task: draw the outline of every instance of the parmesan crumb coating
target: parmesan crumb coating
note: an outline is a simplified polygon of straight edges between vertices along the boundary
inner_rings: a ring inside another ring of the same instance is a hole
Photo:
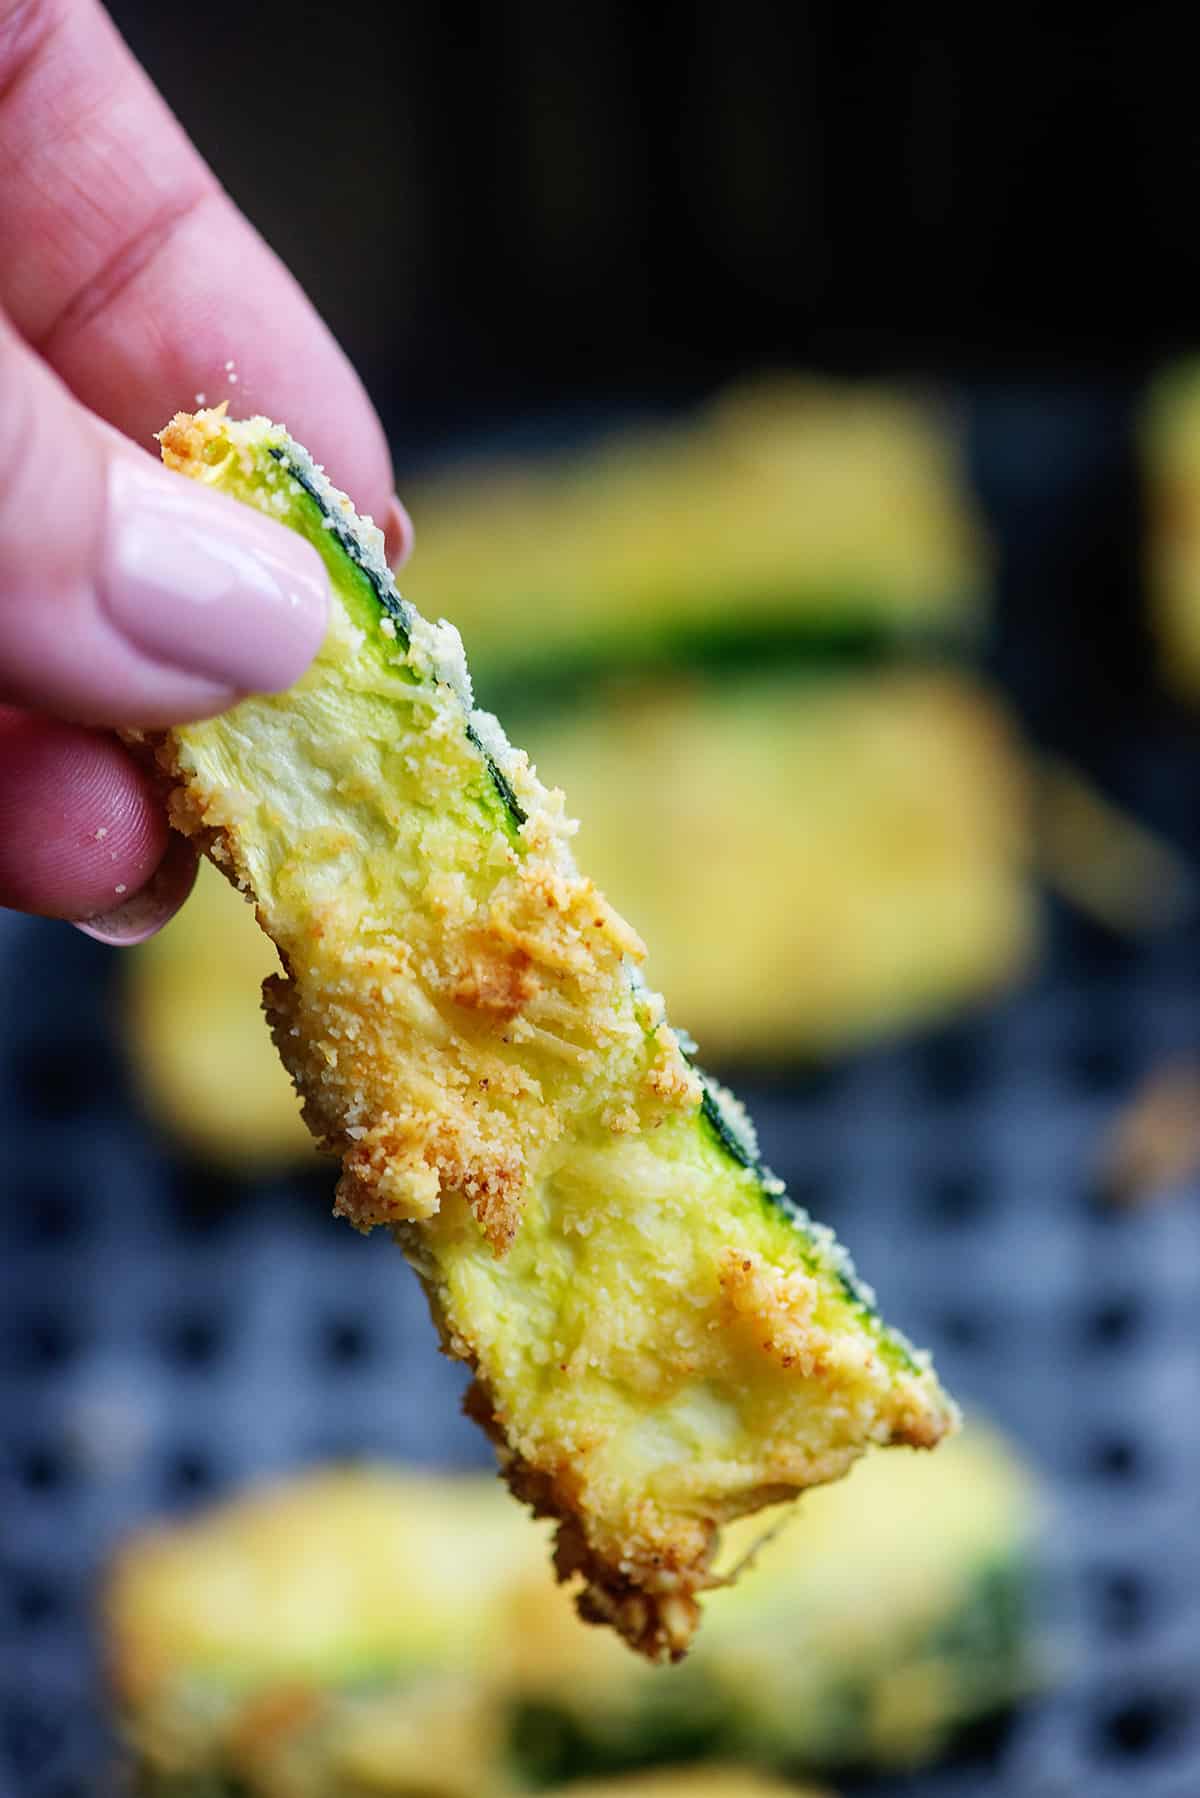
[[[467,1408],[493,1438],[511,1488],[539,1513],[559,1519],[556,1570],[579,1587],[579,1609],[655,1659],[682,1655],[695,1628],[721,1522],[843,1473],[871,1442],[933,1446],[956,1417],[925,1359],[882,1324],[843,1252],[760,1165],[744,1112],[696,1070],[639,972],[643,943],[574,864],[564,804],[473,702],[461,642],[450,626],[429,624],[396,594],[378,535],[284,431],[260,418],[232,424],[221,410],[178,416],[161,436],[167,465],[230,492],[305,533],[327,562],[336,599],[327,640],[313,667],[288,694],[247,699],[226,716],[141,740],[168,785],[171,817],[251,900],[284,965],[263,987],[272,1033],[320,1146],[342,1159],[335,1209],[360,1229],[391,1228],[425,1285],[444,1348],[476,1372]]]

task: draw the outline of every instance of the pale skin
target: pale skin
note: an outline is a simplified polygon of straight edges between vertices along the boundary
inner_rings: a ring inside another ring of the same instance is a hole
[[[220,712],[246,692],[282,689],[301,673],[320,643],[329,595],[319,558],[286,530],[159,468],[152,436],[175,411],[228,399],[235,414],[262,412],[281,421],[384,528],[394,565],[408,552],[412,529],[396,497],[384,432],[350,364],[295,282],[226,196],[95,0],[0,0],[0,905],[75,921],[105,941],[135,941],[162,925],[187,895],[195,865],[113,728],[164,725]]]

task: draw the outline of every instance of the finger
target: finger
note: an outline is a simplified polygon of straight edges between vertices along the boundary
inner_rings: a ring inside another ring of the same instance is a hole
[[[229,398],[236,414],[263,412],[286,424],[363,510],[384,521],[392,492],[390,461],[381,425],[349,363],[296,284],[220,188],[100,7],[91,0],[0,0],[0,306],[88,406],[142,444],[176,411]]]
[[[327,616],[328,590],[324,568],[311,546],[269,518],[163,468],[88,415],[0,319],[0,699],[92,724],[159,726],[220,711],[248,692],[281,690],[296,680],[321,644]]]
[[[112,910],[151,883],[167,848],[169,834],[163,809],[130,754],[111,735],[12,710],[0,710],[0,905],[51,916],[77,919]]]
[[[393,496],[384,517],[385,548],[389,565],[394,570],[399,570],[407,560],[411,552],[414,540],[414,530],[409,514],[398,498]]]
[[[178,911],[190,894],[198,871],[198,854],[193,842],[172,830],[163,857],[146,885],[108,910],[72,920],[81,932],[111,946],[128,947],[144,941],[158,932]]]

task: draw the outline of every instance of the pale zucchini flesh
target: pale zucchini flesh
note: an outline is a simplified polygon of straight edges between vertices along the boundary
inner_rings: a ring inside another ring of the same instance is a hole
[[[249,698],[223,716],[145,740],[170,785],[171,814],[251,899],[284,967],[263,989],[273,1034],[320,1144],[343,1159],[336,1208],[360,1228],[391,1227],[424,1283],[444,1346],[476,1372],[469,1408],[494,1438],[512,1489],[558,1521],[559,1576],[581,1576],[580,1608],[655,1658],[680,1654],[693,1633],[721,1522],[842,1474],[870,1444],[935,1445],[956,1417],[926,1359],[885,1326],[834,1238],[800,1211],[760,1163],[745,1113],[695,1069],[637,970],[642,943],[574,864],[564,807],[488,716],[474,711],[460,642],[451,627],[430,625],[397,595],[376,533],[282,429],[261,419],[232,424],[220,411],[179,416],[162,435],[167,462],[300,530],[325,558],[335,599],[327,641],[309,673],[285,695]]]

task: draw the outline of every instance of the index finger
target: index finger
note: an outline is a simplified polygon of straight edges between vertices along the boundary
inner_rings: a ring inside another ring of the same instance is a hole
[[[174,411],[228,398],[235,413],[263,412],[279,420],[325,464],[333,480],[384,525],[392,498],[390,458],[381,424],[347,358],[287,271],[224,193],[104,13],[92,0],[0,0],[0,306],[84,403],[144,446]]]

